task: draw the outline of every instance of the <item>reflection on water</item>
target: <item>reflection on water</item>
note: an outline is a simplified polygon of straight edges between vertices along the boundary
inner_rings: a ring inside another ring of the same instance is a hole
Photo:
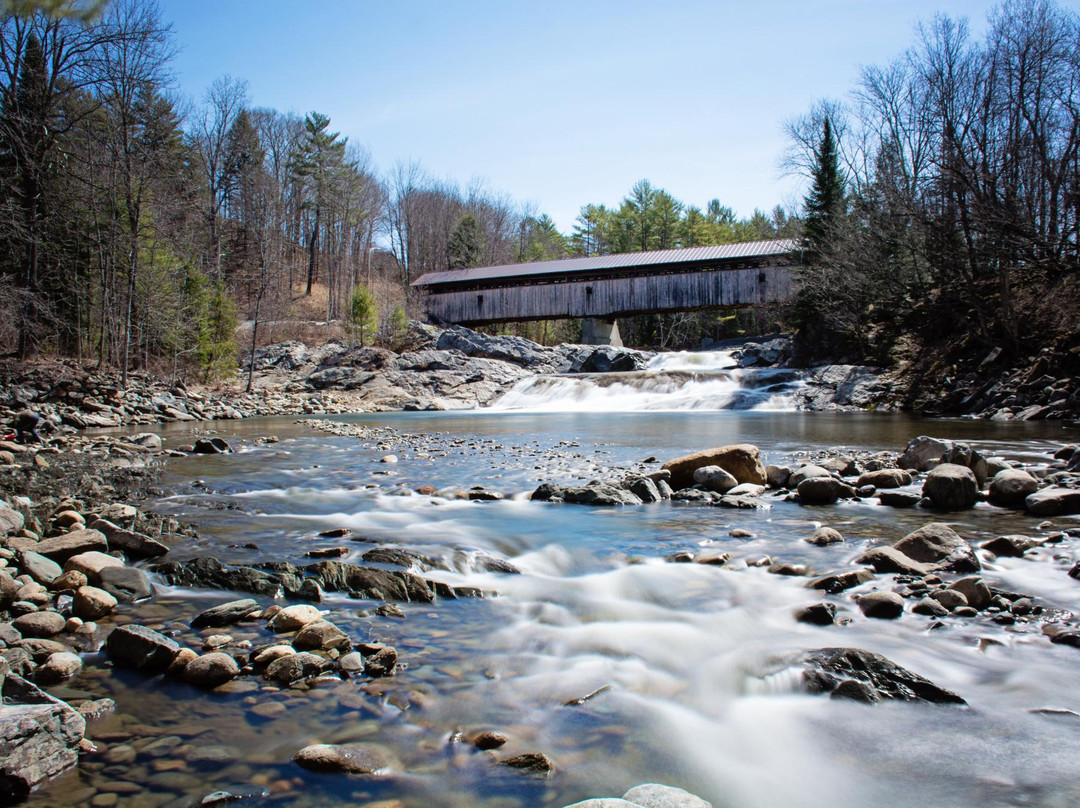
[[[409,414],[345,419],[398,429],[375,443],[326,436],[283,419],[218,426],[242,450],[230,456],[181,458],[168,466],[170,495],[159,506],[199,525],[200,541],[173,550],[176,558],[210,553],[238,564],[281,559],[303,564],[310,549],[343,545],[351,562],[378,541],[411,548],[443,563],[429,577],[499,593],[493,599],[401,605],[406,619],[377,616],[374,603],[336,596],[322,605],[355,640],[381,640],[396,646],[406,669],[388,681],[328,680],[307,691],[280,690],[248,677],[208,695],[178,683],[103,670],[92,663],[71,688],[118,700],[118,712],[89,726],[107,752],[42,790],[35,804],[75,805],[98,789],[135,783],[141,794],[121,796],[120,805],[185,805],[217,788],[268,792],[285,805],[370,804],[399,799],[404,806],[561,806],[587,797],[616,796],[639,782],[670,782],[731,808],[788,806],[1073,805],[1080,801],[1080,719],[1031,714],[1033,708],[1080,710],[1080,656],[1034,633],[949,617],[937,629],[918,615],[887,622],[863,619],[847,594],[833,598],[851,623],[825,628],[797,624],[792,609],[817,598],[797,579],[772,575],[743,561],[762,554],[824,572],[848,566],[871,543],[895,538],[935,517],[864,502],[807,509],[774,499],[768,512],[657,505],[606,510],[533,503],[520,496],[547,479],[573,480],[657,466],[642,461],[732,442],[757,443],[772,463],[831,447],[897,451],[916,433],[972,440],[983,453],[1042,459],[1076,434],[1052,425],[920,421],[894,416],[752,412]],[[968,710],[910,705],[863,706],[800,695],[779,660],[799,649],[851,645],[882,653],[965,697]],[[1042,562],[1004,558],[986,566],[993,584],[1035,595],[1048,607],[1075,608],[1077,583],[1064,574],[1078,552],[1075,539],[1045,551]],[[394,774],[377,780],[310,775],[288,761],[305,743],[367,740],[387,746],[400,762]],[[208,632],[188,629],[190,616],[234,594],[167,590],[157,602],[132,608],[120,617],[175,630],[181,643],[198,649]],[[544,781],[493,767],[488,756],[450,738],[488,727],[512,738],[500,757],[536,751],[552,757],[558,774]],[[1035,530],[1037,521],[982,505],[948,520],[972,539]],[[663,562],[670,552],[720,546],[734,558],[725,568]],[[522,575],[477,571],[477,551],[507,557]],[[801,541],[821,523],[838,528],[848,541],[820,548]],[[256,623],[227,628],[235,642],[267,643],[272,635]],[[504,501],[477,504],[452,497],[475,484],[505,494]],[[316,535],[345,526],[362,542]],[[282,437],[279,444],[255,446],[253,437],[269,432]],[[578,707],[564,704],[606,686],[610,688]],[[436,497],[410,495],[421,484],[438,489]],[[379,463],[390,452],[399,463]]]

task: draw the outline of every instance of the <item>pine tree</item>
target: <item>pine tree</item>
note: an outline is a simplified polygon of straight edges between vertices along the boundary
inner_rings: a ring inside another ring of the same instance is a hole
[[[363,346],[367,340],[373,337],[378,327],[377,305],[374,293],[361,284],[354,288],[351,296],[348,320],[353,339],[358,345]]]
[[[837,146],[828,117],[824,119],[822,139],[815,153],[815,163],[812,170],[812,183],[810,191],[805,201],[806,213],[803,229],[808,261],[817,260],[826,250],[831,236],[839,220],[846,211],[845,181],[839,166]]]
[[[327,131],[331,119],[327,116],[313,110],[304,120],[304,137],[298,153],[294,155],[291,168],[294,176],[308,183],[308,198],[304,205],[314,211],[311,234],[308,241],[309,257],[308,275],[305,295],[310,297],[317,270],[317,257],[322,213],[333,179],[343,165],[347,138],[340,137],[340,133]]]
[[[484,250],[484,238],[479,222],[474,214],[467,213],[461,219],[450,235],[447,247],[449,269],[458,269],[482,266]]]

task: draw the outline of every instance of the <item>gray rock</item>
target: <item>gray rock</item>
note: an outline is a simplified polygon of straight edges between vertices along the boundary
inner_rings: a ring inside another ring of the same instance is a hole
[[[106,567],[99,572],[100,587],[122,603],[132,603],[155,596],[155,590],[147,575],[141,569],[133,567]]]
[[[345,632],[331,622],[321,619],[304,625],[293,639],[292,645],[296,648],[302,650],[325,650],[336,649],[340,651],[348,651],[352,646],[350,638]]]
[[[811,536],[803,540],[816,546],[825,546],[844,542],[844,538],[839,531],[833,528],[823,526],[816,529]]]
[[[841,498],[850,498],[855,494],[854,489],[845,483],[830,476],[819,476],[805,479],[797,485],[797,492],[800,502],[809,505],[825,505],[834,503]]]
[[[36,673],[37,681],[47,684],[55,684],[77,676],[82,670],[82,660],[77,654],[69,652],[57,652],[50,655]]]
[[[794,469],[789,475],[787,483],[787,487],[792,488],[797,488],[800,483],[807,479],[816,478],[832,478],[831,472],[823,467],[815,464],[807,464]]]
[[[981,548],[1001,557],[1022,557],[1027,550],[1044,544],[1045,539],[1019,535],[1009,535],[995,538],[982,544]]]
[[[935,617],[945,616],[949,614],[949,609],[941,602],[930,597],[925,597],[920,600],[912,607],[911,611],[916,614]]]
[[[859,569],[824,575],[811,580],[806,584],[810,588],[824,591],[830,594],[835,594],[867,582],[873,580],[873,572],[868,569]]]
[[[963,595],[966,599],[968,605],[977,610],[982,610],[991,605],[993,596],[988,586],[978,576],[969,576],[953,582],[948,588]]]
[[[86,552],[95,551],[105,552],[108,548],[107,538],[100,531],[88,529],[79,529],[59,536],[43,540],[36,545],[35,552],[61,564],[65,562],[72,557]]]
[[[1080,489],[1070,489],[1058,487],[1049,487],[1027,496],[1025,500],[1025,506],[1031,514],[1039,516],[1052,516],[1076,514],[1080,513]]]
[[[971,469],[960,465],[944,463],[932,468],[923,483],[922,494],[931,501],[935,508],[950,511],[968,509],[976,504],[978,496],[978,486],[976,478]]]
[[[857,482],[858,486],[871,485],[878,489],[890,489],[910,485],[913,481],[910,473],[903,469],[881,469],[879,470],[866,472],[860,475]]]
[[[364,659],[364,670],[365,674],[374,678],[379,678],[392,674],[395,668],[398,656],[396,651],[392,646],[387,646],[380,649],[374,654]]]
[[[112,613],[118,604],[118,600],[108,592],[93,586],[83,586],[75,591],[73,603],[73,612],[74,616],[84,620],[95,621]]]
[[[767,465],[766,470],[767,486],[774,489],[787,488],[791,472],[790,468],[785,466],[771,465]]]
[[[719,466],[713,465],[699,467],[693,471],[693,481],[708,490],[723,494],[739,485],[735,477]]]
[[[904,607],[903,597],[893,592],[883,591],[875,591],[862,596],[857,599],[857,604],[865,616],[877,619],[896,619],[902,615]]]
[[[90,524],[91,528],[99,531],[105,535],[110,550],[121,550],[127,557],[137,559],[147,559],[156,558],[166,555],[169,551],[168,546],[144,534],[124,529],[106,519],[99,519]]]
[[[988,490],[988,499],[991,504],[1003,507],[1016,508],[1023,508],[1028,495],[1035,493],[1038,489],[1038,481],[1028,472],[1018,469],[1007,469],[997,473],[991,481]]]
[[[828,602],[821,602],[798,608],[795,613],[795,619],[799,622],[815,625],[832,625],[835,619],[836,611],[836,606]]]
[[[639,785],[630,789],[623,795],[623,799],[631,803],[648,808],[712,808],[712,804],[680,788],[653,783]]]
[[[293,761],[302,767],[311,771],[377,775],[385,774],[395,767],[395,762],[383,747],[368,743],[347,743],[345,744],[317,744],[304,747],[293,756]]]
[[[923,436],[919,436],[911,440],[896,462],[901,469],[910,469],[918,471],[927,471],[939,463],[943,454],[951,448],[951,442]]]
[[[566,489],[563,493],[563,500],[568,503],[599,506],[639,505],[643,502],[635,495],[630,492],[605,483],[599,483],[583,487]]]
[[[113,630],[106,642],[106,648],[111,659],[119,665],[131,667],[150,673],[160,673],[166,670],[180,649],[179,645],[173,640],[147,627],[139,625],[123,625]]]
[[[854,680],[870,687],[875,697],[884,700],[921,701],[942,704],[967,704],[961,697],[898,665],[882,655],[853,648],[825,648],[807,652],[802,658],[804,666],[804,682],[809,692],[822,693],[832,692],[845,680]]]
[[[264,678],[281,686],[286,687],[294,683],[318,674],[331,667],[331,662],[324,658],[308,652],[301,652],[277,658],[270,662],[263,673]]]
[[[324,616],[318,608],[308,604],[302,604],[285,607],[270,619],[268,626],[271,631],[282,632],[297,631],[312,623],[322,620]]]
[[[895,573],[909,575],[925,575],[928,571],[927,566],[910,558],[895,548],[890,546],[875,547],[856,559],[856,563],[869,565],[878,573]]]
[[[981,564],[972,547],[949,526],[942,523],[930,523],[907,535],[894,545],[895,549],[912,559],[927,565],[927,569],[934,572],[945,571],[963,573],[980,571]]]
[[[224,439],[217,437],[211,438],[201,438],[196,441],[192,450],[193,454],[215,454],[228,453],[232,451],[231,447]]]
[[[25,521],[22,514],[5,506],[0,505],[0,536],[19,531],[23,528]]]
[[[12,622],[13,627],[20,632],[21,636],[25,638],[50,638],[59,634],[63,631],[67,620],[61,615],[55,612],[43,611],[38,611],[15,618]]]
[[[950,611],[959,608],[967,606],[967,598],[961,593],[951,589],[944,589],[931,592],[928,597],[933,600],[939,603],[946,609]]]
[[[212,689],[228,682],[240,674],[240,669],[235,659],[228,654],[219,652],[212,652],[204,654],[189,662],[183,669],[182,677],[185,682],[199,687]]]
[[[262,609],[254,599],[240,599],[221,604],[204,611],[195,617],[191,622],[192,628],[203,628],[208,627],[217,628],[232,625],[251,617],[254,613]]]
[[[886,490],[878,493],[878,500],[882,505],[892,507],[913,507],[919,503],[922,499],[921,494],[905,491]]]
[[[626,484],[626,488],[644,503],[652,503],[661,501],[665,498],[653,480],[647,477],[639,477],[631,480]]]

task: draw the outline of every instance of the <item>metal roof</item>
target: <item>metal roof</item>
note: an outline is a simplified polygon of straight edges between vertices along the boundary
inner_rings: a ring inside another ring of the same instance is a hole
[[[441,284],[533,276],[560,275],[585,272],[715,261],[763,257],[786,254],[798,249],[797,239],[775,239],[710,246],[631,253],[621,253],[585,258],[564,259],[445,271],[425,274],[410,285],[415,286],[432,286]]]

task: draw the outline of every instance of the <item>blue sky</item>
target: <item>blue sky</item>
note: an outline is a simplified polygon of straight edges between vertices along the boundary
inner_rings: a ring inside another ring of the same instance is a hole
[[[352,0],[161,0],[162,18],[172,23],[179,52],[174,62],[181,92],[198,101],[211,81],[224,74],[248,80],[252,104],[303,114],[315,109],[331,117],[332,127],[368,149],[377,167],[385,170],[399,160],[419,160],[431,174],[465,184],[473,178],[549,214],[568,233],[581,206],[589,202],[617,204],[634,182],[645,177],[687,203],[702,205],[715,196],[742,215],[800,200],[801,182],[780,177],[784,121],[805,111],[815,98],[843,96],[854,84],[862,65],[888,62],[914,41],[914,25],[938,12],[967,17],[980,33],[992,2],[979,0],[718,0],[711,2],[471,2],[372,2]]]

